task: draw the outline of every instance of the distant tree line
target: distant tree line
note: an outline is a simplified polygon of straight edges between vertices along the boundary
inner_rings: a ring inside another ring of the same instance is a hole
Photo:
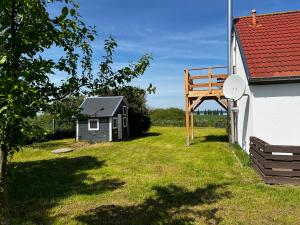
[[[218,109],[214,110],[208,109],[207,109],[200,111],[201,110],[197,110],[196,114],[199,115],[225,115],[228,113],[224,110],[220,110]]]
[[[181,109],[177,108],[167,108],[165,109],[159,108],[155,109],[151,109],[150,112],[151,124],[155,126],[172,126],[181,127],[185,126],[185,111]],[[206,110],[202,111],[202,112],[199,110],[194,113],[194,118],[195,126],[202,127],[226,127],[227,119],[225,115],[224,116],[225,112],[221,110]]]

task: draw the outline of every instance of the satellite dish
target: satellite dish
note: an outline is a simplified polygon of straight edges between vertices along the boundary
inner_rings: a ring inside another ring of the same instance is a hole
[[[223,85],[223,91],[224,95],[227,99],[231,99],[235,101],[239,100],[244,94],[246,89],[246,84],[244,80],[240,76],[236,75],[230,75],[225,81]]]

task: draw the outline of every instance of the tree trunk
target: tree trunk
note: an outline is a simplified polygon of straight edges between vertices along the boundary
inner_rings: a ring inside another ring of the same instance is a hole
[[[1,188],[3,183],[4,185],[6,176],[7,158],[7,151],[2,148],[0,154],[0,184]]]
[[[7,152],[5,149],[1,148],[0,155],[0,225],[4,225],[9,224],[9,211],[8,207],[7,190],[6,176],[7,160]]]

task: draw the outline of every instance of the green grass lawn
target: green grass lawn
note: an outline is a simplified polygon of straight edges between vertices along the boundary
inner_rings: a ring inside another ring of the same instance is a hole
[[[265,185],[250,167],[241,168],[226,140],[225,130],[210,128],[196,129],[196,138],[188,149],[184,143],[185,137],[184,128],[168,128],[154,127],[146,137],[123,142],[96,144],[76,143],[72,140],[54,141],[41,144],[37,144],[24,148],[23,153],[16,154],[10,166],[10,182],[9,186],[12,211],[15,224],[81,224],[118,225],[151,225],[216,224],[300,224],[300,188],[291,186],[273,186]],[[75,152],[59,155],[52,154],[50,151],[56,148],[70,146],[74,148]]]

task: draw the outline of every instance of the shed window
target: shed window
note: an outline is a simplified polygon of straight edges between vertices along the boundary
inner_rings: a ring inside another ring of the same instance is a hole
[[[123,115],[127,116],[125,115],[127,115],[127,107],[125,106],[123,106]]]
[[[99,120],[97,119],[89,119],[88,122],[88,126],[89,130],[99,130]]]
[[[117,118],[115,116],[113,119],[113,128],[117,128]]]
[[[127,127],[127,118],[125,116],[123,119],[123,127]]]

